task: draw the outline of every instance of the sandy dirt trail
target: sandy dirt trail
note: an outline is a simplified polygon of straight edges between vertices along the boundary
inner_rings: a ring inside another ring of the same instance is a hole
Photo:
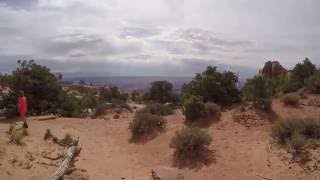
[[[133,117],[132,113],[125,114],[118,119],[109,118],[109,120],[99,119],[84,119],[60,118],[52,120],[41,121],[33,120],[32,116],[29,119],[30,125],[29,132],[29,136],[24,139],[25,145],[19,146],[7,143],[8,138],[5,132],[9,128],[9,124],[4,122],[0,123],[0,179],[13,180],[17,179],[30,180],[46,179],[58,167],[45,165],[40,163],[46,160],[41,157],[41,152],[47,149],[54,149],[61,148],[54,144],[42,140],[46,129],[50,128],[53,134],[61,138],[67,133],[78,136],[82,145],[82,150],[76,164],[77,168],[85,169],[92,180],[119,180],[124,177],[127,180],[144,180],[149,178],[151,169],[160,166],[172,166],[172,157],[173,151],[169,146],[170,141],[176,131],[184,127],[184,117],[179,110],[175,114],[167,117],[168,122],[166,131],[148,142],[136,144],[129,141],[130,137],[130,133],[128,126]],[[213,179],[226,180],[257,180],[267,178],[274,180],[311,180],[320,179],[320,172],[318,171],[308,174],[304,173],[302,169],[296,164],[289,164],[283,161],[274,153],[270,151],[270,128],[271,124],[266,119],[264,125],[256,127],[247,127],[233,121],[231,113],[232,110],[227,110],[222,113],[221,120],[211,125],[208,129],[213,138],[210,148],[215,151],[215,161],[207,166],[205,165],[197,169],[184,168],[180,169],[186,180],[209,180]],[[284,117],[294,114],[309,113],[320,113],[320,108],[312,108],[302,107],[297,109],[291,108],[284,108],[280,102],[276,101],[273,106],[274,110],[279,116]],[[32,154],[35,160],[27,160],[28,151]],[[33,166],[29,168],[23,168],[26,161]],[[12,159],[16,159],[18,162],[12,164]]]

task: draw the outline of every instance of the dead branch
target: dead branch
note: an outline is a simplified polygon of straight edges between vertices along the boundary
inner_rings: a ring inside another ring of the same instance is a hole
[[[58,180],[62,178],[68,171],[73,165],[73,161],[76,156],[77,156],[81,149],[81,145],[78,141],[72,146],[68,147],[64,155],[64,159],[62,163],[58,169],[49,177],[49,180]]]
[[[257,176],[266,180],[273,180],[270,178],[264,177],[260,175],[257,175]]]

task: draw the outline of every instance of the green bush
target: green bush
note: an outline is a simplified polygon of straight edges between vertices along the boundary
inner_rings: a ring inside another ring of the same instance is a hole
[[[152,104],[147,104],[146,107],[145,107],[140,110],[139,109],[139,113],[150,113],[155,115],[164,116],[173,114],[173,110],[168,106],[163,104],[157,103],[150,103]]]
[[[151,86],[148,92],[143,95],[143,99],[146,101],[150,101],[157,102],[163,104],[170,102],[174,102],[175,100],[175,95],[173,91],[173,84],[165,80],[160,80],[162,81],[155,81],[151,83]]]
[[[261,76],[256,76],[251,79],[248,79],[243,89],[243,92],[246,99],[249,100],[253,101],[253,106],[261,110],[266,110],[266,111],[271,109],[271,100],[272,90],[273,92],[272,84],[268,83],[268,80],[264,78]]]
[[[100,104],[96,106],[94,113],[93,118],[97,118],[96,117],[104,115],[107,110],[113,108],[117,107],[113,104],[107,103],[102,103],[104,104]]]
[[[121,92],[117,86],[111,86],[107,88],[105,87],[101,88],[99,92],[99,99],[103,102],[110,102],[114,104],[122,103],[125,102],[128,98],[128,94],[124,93]]]
[[[182,103],[191,96],[201,96],[204,102],[210,101],[215,102],[219,104],[228,104],[240,101],[240,92],[237,87],[238,77],[232,71],[227,71],[219,72],[216,67],[208,66],[204,72],[196,74],[192,81],[184,85],[182,91]]]
[[[287,93],[289,94],[285,94],[282,99],[282,102],[286,105],[291,105],[296,106],[298,104],[300,97],[297,93]]]
[[[166,120],[160,116],[149,113],[136,113],[134,117],[132,122],[129,125],[129,129],[131,130],[133,138],[134,137],[139,137],[156,133],[156,132],[164,129],[166,125]]]
[[[94,109],[99,103],[98,97],[96,95],[89,93],[87,94],[86,94],[81,98],[80,103],[82,108],[85,109]]]
[[[58,113],[65,117],[82,117],[83,113],[82,112],[82,108],[80,103],[80,99],[79,99],[72,95],[66,95],[63,100],[58,110]]]
[[[204,117],[206,116],[205,105],[203,102],[201,97],[197,96],[190,96],[188,99],[184,100],[183,106],[183,110],[184,114],[185,115],[187,120],[192,121],[193,121],[199,118]]]
[[[11,91],[9,94],[4,96],[0,103],[0,108],[5,110],[5,115],[8,117],[12,117],[17,115],[17,110],[16,106],[17,102],[17,98],[20,90],[23,90],[28,102],[28,113],[38,115],[53,113],[59,114],[63,116],[72,117],[80,117],[82,114],[82,108],[80,100],[76,98],[72,95],[65,92],[59,82],[62,78],[62,74],[55,74],[50,71],[50,69],[45,66],[37,64],[32,60],[28,61],[26,60],[20,61],[19,59],[17,68],[5,77],[6,85],[8,85]]]
[[[206,103],[205,104],[205,109],[207,116],[219,116],[221,112],[221,110],[220,106],[212,102],[208,102]]]
[[[292,70],[291,74],[291,78],[295,85],[298,89],[301,88],[305,87],[307,84],[306,85],[307,80],[315,74],[317,73],[317,71],[316,66],[308,59],[310,58],[305,58],[302,63],[298,63]]]
[[[208,132],[197,127],[189,127],[177,132],[176,133],[174,137],[173,137],[169,146],[175,149],[175,156],[179,159],[192,158],[196,158],[197,156],[201,156],[206,153],[207,153],[208,148],[212,140],[211,136],[207,133]]]
[[[309,91],[310,89],[311,93],[318,94],[320,94],[320,71],[319,71],[313,75],[306,81],[308,89]]]

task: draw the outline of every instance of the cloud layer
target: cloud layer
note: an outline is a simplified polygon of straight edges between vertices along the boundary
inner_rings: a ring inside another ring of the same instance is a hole
[[[2,42],[0,49],[0,71],[7,72],[13,67],[16,59],[33,58],[44,64],[48,65],[55,71],[66,73],[88,75],[138,75],[189,76],[210,64],[233,70],[246,77],[253,74],[267,60],[273,59],[281,61],[285,66],[290,67],[306,56],[310,57],[312,61],[320,65],[320,55],[318,43],[320,39],[320,14],[317,8],[320,4],[317,0],[302,1],[296,0],[272,0],[268,1],[258,0],[221,1],[215,0],[197,0],[192,1],[180,0],[139,0],[135,1],[123,0],[67,0],[33,0],[29,1],[19,0],[0,0],[0,38]]]

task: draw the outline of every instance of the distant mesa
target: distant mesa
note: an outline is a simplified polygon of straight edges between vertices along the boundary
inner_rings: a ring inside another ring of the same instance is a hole
[[[270,78],[275,77],[280,75],[284,75],[287,74],[288,70],[287,70],[277,61],[267,61],[264,66],[259,72],[260,75],[266,78]]]

